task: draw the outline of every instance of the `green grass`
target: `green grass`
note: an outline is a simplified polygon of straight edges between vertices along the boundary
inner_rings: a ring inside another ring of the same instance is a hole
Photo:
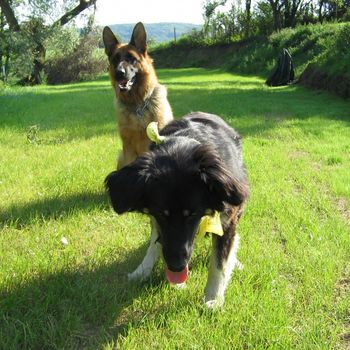
[[[148,217],[136,214],[117,216],[111,210],[103,188],[103,179],[115,167],[116,155],[120,146],[112,101],[113,94],[107,77],[91,82],[61,86],[5,89],[0,98],[0,349],[7,349],[332,349],[349,347],[350,321],[350,171],[350,103],[326,93],[316,93],[296,86],[268,89],[260,78],[234,75],[217,70],[185,69],[159,71],[160,80],[168,86],[170,100],[177,117],[196,109],[219,114],[244,136],[244,155],[251,186],[251,197],[240,224],[241,244],[239,256],[246,269],[234,273],[226,295],[224,311],[209,313],[201,304],[207,272],[209,240],[197,241],[187,288],[183,290],[172,289],[165,281],[162,262],[158,265],[150,280],[144,283],[127,283],[126,274],[134,269],[145,253],[149,234]],[[63,236],[68,240],[68,246],[61,242]]]
[[[223,67],[227,70],[235,73],[260,75],[266,77],[270,74],[277,62],[283,48],[287,48],[293,59],[296,77],[300,75],[311,62],[325,72],[335,76],[340,75],[349,78],[350,66],[350,23],[325,23],[319,24],[300,25],[294,28],[285,28],[266,37],[260,36],[241,41],[223,45],[219,43],[208,45],[204,42],[198,42],[189,36],[181,38],[177,43],[171,42],[160,45],[152,49],[152,56],[160,67],[170,67],[174,68],[185,67]]]

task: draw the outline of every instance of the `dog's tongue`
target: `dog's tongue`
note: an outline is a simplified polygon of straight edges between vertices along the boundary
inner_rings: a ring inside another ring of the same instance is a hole
[[[183,283],[187,280],[188,276],[188,265],[186,265],[186,266],[183,270],[179,272],[175,272],[170,270],[167,268],[166,269],[166,277],[169,282],[173,284],[179,284]]]

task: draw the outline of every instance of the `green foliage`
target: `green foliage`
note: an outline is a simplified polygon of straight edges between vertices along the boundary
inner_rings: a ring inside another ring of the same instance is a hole
[[[56,54],[48,60],[45,69],[48,84],[59,84],[82,81],[92,79],[96,77],[100,74],[107,71],[107,62],[104,56],[96,56],[95,52],[98,45],[99,37],[92,35],[87,35],[89,36],[82,37],[71,51],[55,51]]]
[[[212,66],[222,67],[231,71],[249,74],[258,74],[266,76],[272,69],[276,63],[282,49],[286,48],[292,55],[297,75],[301,74],[310,63],[320,63],[324,67],[336,74],[347,74],[350,70],[350,63],[349,24],[314,24],[316,25],[298,26],[294,29],[286,28],[267,37],[260,36],[232,43],[226,46],[201,44],[200,39],[194,42],[190,37],[184,38],[175,45],[171,43],[165,46],[154,49],[152,53],[156,58],[160,67],[165,62],[169,67]],[[217,59],[217,51],[224,57],[224,60]],[[205,51],[198,59],[199,54],[205,47]]]
[[[75,18],[78,14],[94,5],[95,0],[87,1],[81,1],[79,7],[76,7],[76,0],[59,1],[55,0],[50,0],[46,1],[42,0],[20,0],[12,1],[4,0],[0,6],[0,65],[6,69],[1,71],[0,76],[3,81],[19,83],[25,85],[34,85],[42,83],[45,79],[43,72],[46,57],[47,43],[52,46],[49,50],[53,51],[56,49],[62,50],[72,49],[74,46],[74,40],[70,41],[72,38],[72,32],[68,36],[69,31],[58,28]],[[53,18],[59,18],[70,11],[73,6],[79,10],[72,16],[72,12],[62,20],[53,21]],[[91,31],[93,20],[93,16],[89,16],[86,27],[82,31]],[[26,13],[30,13],[29,18]]]
[[[22,27],[21,31],[12,33],[7,33],[8,45],[11,53],[10,58],[11,62],[11,66],[9,74],[9,79],[18,80],[19,78],[26,79],[32,74],[34,66],[34,60],[36,59],[39,61],[44,59],[38,49],[41,43],[45,41],[49,35],[49,31],[47,31],[41,19],[37,18],[32,18],[26,22],[22,23]]]
[[[348,0],[327,1],[329,0],[321,1],[317,4],[308,2],[304,0],[297,1],[289,0],[277,0],[271,1],[265,0],[261,0],[252,4],[252,0],[246,0],[242,3],[231,2],[229,7],[222,8],[223,5],[227,5],[227,1],[207,0],[203,6],[203,14],[205,21],[203,28],[201,29],[202,37],[202,44],[221,44],[257,36],[267,36],[274,32],[286,28],[294,28],[299,25],[329,22],[335,22],[348,21],[349,8],[350,4]]]
[[[320,23],[315,25],[299,26],[294,29],[284,29],[278,33],[274,33],[269,37],[269,41],[272,46],[279,51],[283,48],[287,48],[291,54],[295,63],[297,69],[297,73],[301,73],[306,67],[310,63],[318,60],[321,54],[325,52],[330,47],[331,43],[334,39],[339,27],[338,25],[330,24],[321,25]]]
[[[80,40],[79,33],[76,27],[67,25],[63,27],[56,26],[52,29],[48,37],[45,42],[45,46],[47,51],[47,59],[50,59],[54,57],[58,58],[68,54],[72,53],[77,45],[78,45]]]
[[[349,102],[326,93],[316,93],[298,86],[267,88],[263,79],[232,74],[220,70],[181,69],[157,71],[160,81],[167,85],[169,98],[176,117],[197,109],[219,114],[243,136],[244,157],[251,187],[251,196],[239,224],[241,238],[238,256],[245,269],[234,272],[227,290],[225,309],[211,313],[201,305],[208,269],[211,239],[196,241],[187,288],[180,290],[173,288],[165,281],[163,263],[159,263],[149,281],[130,284],[125,276],[141,262],[146,250],[150,232],[148,218],[138,214],[114,215],[103,187],[104,177],[114,169],[121,142],[117,136],[112,90],[108,77],[104,76],[95,81],[68,85],[7,88],[0,97],[0,348],[8,350],[27,349],[170,349],[346,349],[349,344],[350,277],[349,252],[350,175]]]
[[[272,33],[271,32],[273,27],[273,16],[270,4],[266,1],[262,1],[258,2],[255,8],[255,18],[254,16],[255,25],[257,28],[256,32],[257,32],[261,35],[267,36]]]
[[[321,57],[319,62],[315,62],[321,69],[332,74],[342,74],[347,75],[350,79],[350,24],[344,24],[339,27],[332,37],[332,40],[329,40],[327,48]]]

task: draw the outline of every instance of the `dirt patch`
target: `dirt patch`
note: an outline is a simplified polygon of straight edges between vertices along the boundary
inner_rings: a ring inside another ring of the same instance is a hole
[[[336,94],[344,98],[350,98],[350,77],[343,75],[331,75],[323,71],[319,68],[314,65],[309,64],[301,75],[298,81],[303,85],[313,89],[322,90],[327,90]]]
[[[343,272],[341,277],[338,281],[336,285],[335,292],[335,301],[339,303],[339,302],[343,302],[349,297],[350,293],[350,263],[344,267]],[[344,310],[345,312],[341,317],[345,320],[342,333],[340,335],[341,347],[346,350],[350,350],[350,325],[349,321],[350,311],[348,310]]]
[[[348,332],[342,335],[341,337],[342,343],[343,341],[344,350],[350,350],[350,325],[348,328]]]
[[[342,216],[346,221],[349,227],[350,227],[350,206],[345,198],[340,198],[338,202],[338,209],[340,212]]]
[[[301,150],[297,150],[290,152],[288,155],[291,160],[299,159],[304,158],[306,158],[308,156],[308,152]]]

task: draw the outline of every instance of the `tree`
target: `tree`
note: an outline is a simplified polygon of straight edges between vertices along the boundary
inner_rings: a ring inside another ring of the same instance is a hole
[[[301,5],[303,0],[286,0],[284,6],[284,27],[295,27],[297,22],[297,16]]]
[[[11,0],[0,0],[1,16],[6,19],[6,23],[12,36],[14,36],[15,41],[20,37],[25,38],[31,42],[32,64],[32,71],[28,76],[23,79],[23,83],[36,84],[40,84],[42,80],[41,74],[43,69],[46,55],[44,40],[55,27],[59,26],[63,26],[85,10],[96,5],[97,0],[80,0],[77,5],[75,0],[66,1],[71,7],[50,25],[45,24],[45,20],[50,11],[58,7],[57,0],[34,0],[27,2],[23,0],[15,3]],[[16,12],[18,5],[27,6],[33,6],[34,10],[30,19],[20,23]],[[1,49],[0,54],[0,63],[5,53]],[[5,43],[10,47],[10,42]],[[3,25],[2,32],[5,33]]]
[[[245,32],[245,36],[248,37],[250,36],[251,28],[251,0],[245,0],[245,19],[246,25]]]
[[[215,14],[216,9],[220,6],[226,5],[225,4],[227,0],[207,0],[207,1],[204,5],[204,12],[203,14],[205,22],[204,25],[204,35],[208,35],[211,30],[211,36],[215,38],[218,28],[218,22],[216,17]]]
[[[282,16],[281,11],[283,7],[283,1],[277,0],[268,0],[269,4],[270,4],[273,16],[274,29],[275,31],[279,31],[282,27]]]

